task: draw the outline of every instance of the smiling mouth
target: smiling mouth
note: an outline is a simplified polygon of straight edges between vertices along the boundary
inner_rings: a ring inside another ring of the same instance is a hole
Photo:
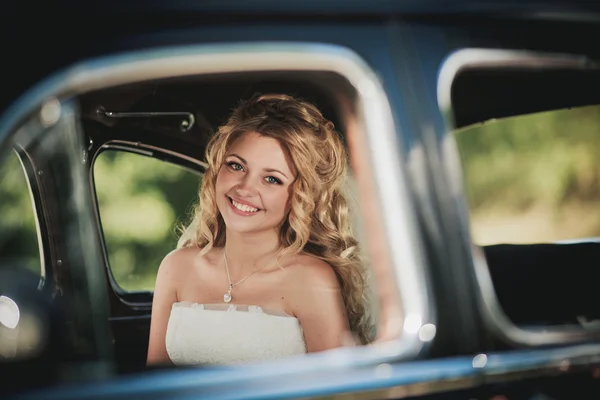
[[[228,196],[227,196],[231,204],[238,210],[243,212],[254,213],[260,211],[260,209],[243,204],[237,202]]]

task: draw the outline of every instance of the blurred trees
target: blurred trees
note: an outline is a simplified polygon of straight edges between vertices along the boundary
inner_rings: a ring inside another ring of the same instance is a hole
[[[538,242],[580,238],[600,235],[600,130],[600,106],[573,108],[490,121],[463,129],[456,133],[457,144],[462,158],[465,185],[471,214],[472,227],[476,242],[483,244],[501,242]]]
[[[106,150],[97,157],[93,171],[102,227],[110,266],[116,283],[126,291],[153,290],[158,267],[165,255],[175,248],[179,234],[179,228],[190,220],[193,208],[197,201],[197,193],[201,177],[196,172],[146,156],[122,151]],[[13,266],[17,263],[39,273],[41,265],[34,210],[25,174],[16,153],[12,152],[0,164],[0,257],[4,265]]]
[[[157,271],[163,258],[176,247],[180,227],[190,220],[195,203],[201,177],[194,172],[169,163],[134,153],[112,150],[107,150],[98,156],[94,165],[94,178],[101,219],[110,266],[117,284],[125,290],[153,290]]]
[[[25,267],[37,273],[41,272],[41,263],[34,210],[26,178],[18,156],[15,152],[11,151],[6,158],[0,161],[0,259],[3,265],[14,267],[18,266]]]

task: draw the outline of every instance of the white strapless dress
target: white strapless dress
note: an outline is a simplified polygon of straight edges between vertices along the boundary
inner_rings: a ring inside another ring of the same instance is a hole
[[[207,365],[252,363],[307,353],[302,329],[297,319],[284,313],[265,310],[258,306],[247,306],[224,304],[212,304],[208,305],[186,302],[173,303],[166,334],[166,347],[169,357],[175,365]]]

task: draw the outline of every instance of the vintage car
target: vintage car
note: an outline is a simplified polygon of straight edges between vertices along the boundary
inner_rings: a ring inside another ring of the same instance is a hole
[[[278,398],[561,399],[600,398],[600,299],[595,270],[600,258],[600,51],[594,39],[600,34],[600,8],[586,1],[312,1],[282,2],[266,1],[75,2],[62,0],[26,9],[27,4],[11,2],[0,16],[3,32],[3,86],[0,102],[0,397],[27,399],[186,399],[190,398],[253,399]],[[248,366],[146,367],[146,361],[154,283],[161,258],[176,246],[179,226],[187,222],[206,166],[203,157],[208,138],[239,101],[257,92],[292,93],[317,104],[343,135],[350,154],[355,229],[369,260],[372,311],[377,318],[377,341],[369,345],[338,349]]]

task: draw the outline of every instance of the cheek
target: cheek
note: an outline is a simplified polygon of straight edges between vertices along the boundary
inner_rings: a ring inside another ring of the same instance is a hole
[[[231,177],[224,168],[221,168],[217,176],[216,183],[216,191],[219,192],[226,191],[231,184]]]
[[[291,196],[288,190],[287,189],[279,192],[277,195],[276,201],[278,205],[278,208],[283,210],[286,212],[290,209],[291,205]]]
[[[290,184],[286,190],[285,195],[286,212],[287,211],[289,212],[290,208],[291,210],[293,191],[293,186],[291,185]]]
[[[279,188],[279,190],[271,190],[261,193],[262,201],[265,206],[271,213],[278,214],[287,207],[288,195],[286,191]]]

